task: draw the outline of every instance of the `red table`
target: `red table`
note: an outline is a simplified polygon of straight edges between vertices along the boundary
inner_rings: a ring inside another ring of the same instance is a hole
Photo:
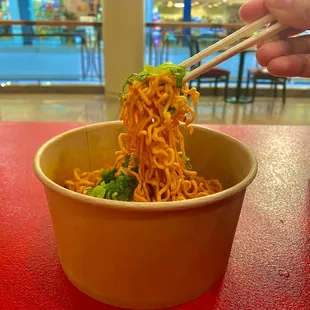
[[[249,145],[256,154],[259,164],[259,171],[256,179],[248,190],[237,231],[228,268],[225,276],[211,291],[192,303],[175,308],[180,310],[235,309],[310,309],[310,127],[256,126],[224,126],[212,127],[228,133]],[[55,242],[43,189],[32,172],[32,160],[35,152],[40,145],[54,135],[80,125],[75,123],[0,123],[0,310],[39,309],[51,310],[78,309],[88,310],[113,309],[86,296],[71,285],[64,275],[58,260]]]

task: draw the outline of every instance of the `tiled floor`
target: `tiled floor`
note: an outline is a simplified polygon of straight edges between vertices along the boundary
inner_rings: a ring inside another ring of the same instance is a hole
[[[0,95],[0,120],[5,121],[67,121],[72,122],[81,121],[96,122],[112,120],[117,120],[119,116],[120,106],[117,100],[107,100],[104,96],[92,95],[17,95]],[[282,106],[281,100],[276,101],[268,98],[258,98],[254,104],[225,104],[221,98],[202,97],[198,109],[196,123],[223,124],[268,124],[291,125],[310,125],[310,99],[294,98],[289,98],[285,106]]]

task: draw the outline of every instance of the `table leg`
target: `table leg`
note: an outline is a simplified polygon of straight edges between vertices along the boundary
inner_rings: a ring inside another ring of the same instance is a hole
[[[244,51],[240,53],[240,57],[238,73],[238,79],[237,84],[235,97],[228,98],[227,102],[232,103],[250,103],[251,101],[251,99],[247,97],[243,97],[241,96],[242,86],[243,74],[245,58],[245,51]]]

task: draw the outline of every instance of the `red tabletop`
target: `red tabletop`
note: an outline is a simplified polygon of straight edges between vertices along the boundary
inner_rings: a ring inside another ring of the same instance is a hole
[[[191,303],[175,308],[179,310],[236,309],[310,309],[310,127],[258,126],[224,126],[210,126],[232,135],[249,145],[256,154],[259,164],[259,170],[256,180],[248,189],[234,243],[228,268],[225,277],[208,293]],[[0,310],[35,309],[61,310],[66,309],[101,310],[114,309],[88,297],[74,288],[66,278],[58,260],[56,246],[43,188],[37,180],[32,170],[32,160],[35,152],[40,145],[51,137],[79,125],[75,123],[0,123],[0,306]]]

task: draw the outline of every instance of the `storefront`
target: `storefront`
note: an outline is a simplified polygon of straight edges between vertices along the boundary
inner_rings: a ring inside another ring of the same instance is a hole
[[[200,0],[170,0],[168,1],[154,0],[154,8],[159,12],[162,21],[184,21],[205,22],[218,24],[227,23],[235,23],[240,22],[238,11],[240,7],[246,0],[212,0],[206,1]]]
[[[96,17],[96,20],[101,19],[101,15],[102,7],[102,0],[0,0],[0,20],[7,20],[14,19],[12,20],[25,19],[24,17],[28,17],[28,20],[78,20],[82,16],[92,16]]]
[[[34,20],[78,20],[84,16],[91,16],[95,17],[96,21],[101,20],[101,9],[102,5],[100,0],[33,0]]]
[[[102,11],[102,0],[0,0],[0,21],[5,20],[56,21],[84,21],[86,20],[92,22],[101,21]],[[40,38],[40,43],[44,44],[46,41],[49,44],[62,44],[69,41],[66,39],[57,37],[57,34],[70,31],[64,27],[50,27],[46,26],[42,27],[18,26],[2,26],[0,29],[0,34],[8,34],[8,36],[0,37],[1,41],[19,43],[29,45],[38,40],[33,37],[26,37],[25,35],[29,33],[37,33],[38,35],[43,34]],[[85,30],[81,27],[74,30]],[[74,38],[72,44],[76,41]]]
[[[0,20],[10,20],[9,7],[9,1],[7,0],[0,0]]]
[[[60,16],[61,8],[63,4],[63,0],[34,0],[32,1],[33,13],[33,19],[36,20],[57,20]]]

